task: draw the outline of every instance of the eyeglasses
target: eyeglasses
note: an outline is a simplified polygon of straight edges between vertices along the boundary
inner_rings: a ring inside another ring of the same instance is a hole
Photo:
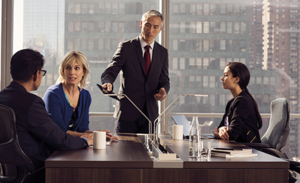
[[[32,75],[34,75],[38,72],[36,71],[41,71],[43,76],[45,76],[47,72],[46,70],[36,70],[34,74]]]

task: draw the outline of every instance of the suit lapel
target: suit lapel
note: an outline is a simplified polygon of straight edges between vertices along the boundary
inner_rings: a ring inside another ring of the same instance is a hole
[[[139,39],[139,38],[138,36],[135,40],[134,38],[136,48],[136,52],[139,60],[139,62],[142,68],[144,75],[145,76],[146,76],[145,71],[145,67],[144,60],[142,54],[142,50],[141,45]]]

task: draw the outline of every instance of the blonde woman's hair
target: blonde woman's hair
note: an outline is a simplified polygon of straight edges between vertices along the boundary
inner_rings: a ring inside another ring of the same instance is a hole
[[[64,70],[67,65],[72,65],[76,60],[78,64],[79,65],[83,68],[84,75],[82,79],[78,85],[80,88],[84,87],[88,84],[86,80],[89,73],[89,71],[87,59],[85,55],[82,52],[78,51],[69,51],[64,57],[60,64],[59,71],[60,76],[59,77],[56,83],[61,83],[65,81],[64,74]]]

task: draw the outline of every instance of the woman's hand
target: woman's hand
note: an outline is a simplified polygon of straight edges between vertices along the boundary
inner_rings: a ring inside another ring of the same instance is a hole
[[[219,129],[219,137],[224,140],[229,140],[229,136],[227,132],[228,130],[228,128],[224,126],[220,128]]]
[[[215,137],[216,138],[220,138],[219,134],[219,130],[216,126],[216,129],[215,127],[213,133]]]

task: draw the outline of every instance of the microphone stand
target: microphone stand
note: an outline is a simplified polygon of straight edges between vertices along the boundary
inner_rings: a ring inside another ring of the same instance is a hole
[[[149,135],[150,139],[148,139],[149,141],[153,143],[152,137],[153,135],[152,127],[152,123],[150,119],[141,111],[129,97],[125,94],[104,94],[104,96],[108,96],[112,97],[117,96],[115,97],[122,96],[123,96],[128,99],[133,106],[146,118],[149,123]],[[146,145],[148,149],[149,147],[148,142]]]

